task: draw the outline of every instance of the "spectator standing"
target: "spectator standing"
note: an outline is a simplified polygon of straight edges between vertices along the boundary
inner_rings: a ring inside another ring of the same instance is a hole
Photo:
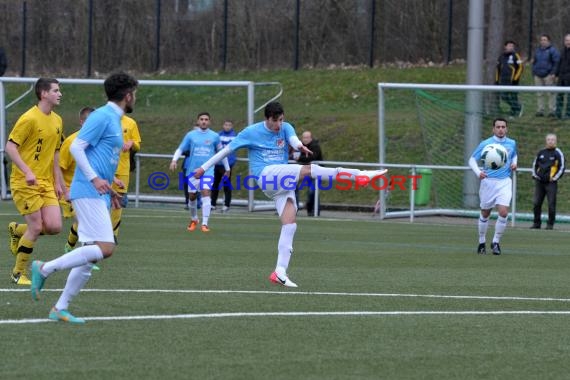
[[[215,209],[219,192],[220,183],[222,185],[224,192],[224,205],[222,209],[223,213],[229,212],[232,196],[231,177],[231,173],[237,160],[235,152],[227,156],[227,157],[230,168],[230,176],[228,177],[222,182],[222,178],[224,178],[226,171],[222,163],[215,164],[214,173],[214,181],[211,196],[212,209]],[[222,129],[219,133],[221,143],[223,148],[227,145],[237,136],[233,125],[233,121],[229,120],[225,120],[223,124]]]
[[[546,195],[548,202],[548,219],[546,229],[551,231],[554,225],[556,213],[556,207],[557,185],[559,179],[563,176],[565,168],[565,161],[563,152],[557,146],[557,136],[554,134],[547,134],[545,148],[539,151],[533,163],[533,171],[532,175],[535,180],[535,188],[533,202],[534,219],[532,229],[541,229],[541,214],[542,204]]]
[[[553,86],[555,83],[556,75],[560,62],[560,54],[556,48],[551,43],[550,35],[542,34],[539,40],[539,45],[534,54],[532,61],[532,72],[534,80],[534,84],[537,86]],[[544,93],[540,92],[537,95],[537,111],[535,116],[540,117],[545,115]],[[548,117],[555,117],[556,105],[556,99],[554,93],[548,93],[548,108],[549,110]]]
[[[518,85],[523,72],[523,66],[521,57],[516,51],[516,43],[510,40],[505,42],[504,46],[504,50],[497,62],[495,80],[495,84],[505,86],[514,86]],[[517,92],[505,91],[507,92],[501,92],[500,99],[506,102],[510,108],[510,117],[521,117],[523,113],[523,106],[519,101]]]
[[[304,146],[308,148],[313,153],[306,155],[297,155],[297,162],[300,164],[307,165],[314,161],[322,161],[323,157],[319,142],[313,138],[311,131],[306,131],[302,133],[301,140]],[[301,183],[300,188],[307,187],[308,189],[308,194],[306,208],[308,216],[315,216],[315,187],[320,183],[320,179],[311,179],[310,184],[305,182],[305,178]],[[320,202],[317,211],[318,209],[316,216],[320,215]]]
[[[564,46],[561,51],[561,56],[560,61],[556,75],[558,78],[558,86],[570,86],[570,34],[566,34],[564,38]],[[563,116],[564,102],[567,95],[566,93],[557,93],[556,104],[556,115],[558,119],[565,118],[570,118],[570,101],[567,101],[564,114]]]

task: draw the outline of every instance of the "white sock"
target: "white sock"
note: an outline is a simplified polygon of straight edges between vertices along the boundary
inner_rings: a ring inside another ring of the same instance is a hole
[[[202,219],[203,217],[202,224],[204,225],[208,225],[208,222],[211,211],[211,197],[209,196],[203,196],[202,199]]]
[[[488,218],[484,218],[480,215],[478,222],[479,242],[480,244],[485,243],[486,239],[486,235],[488,226]]]
[[[198,220],[197,209],[197,199],[193,200],[190,200],[188,203],[190,215],[192,220]]]
[[[296,223],[282,225],[281,233],[278,244],[278,257],[277,261],[276,270],[275,270],[279,276],[285,275],[287,270],[293,249],[293,241],[297,226]]]
[[[328,179],[332,177],[332,180],[336,180],[337,175],[341,173],[348,173],[350,176],[343,175],[343,178],[348,179],[354,180],[354,177],[359,175],[361,171],[359,169],[341,168],[343,167],[332,168],[328,168],[320,166],[315,164],[311,164],[311,177],[315,179],[317,178],[324,179]]]
[[[93,264],[89,263],[84,265],[73,268],[70,272],[68,276],[66,284],[62,293],[60,297],[55,306],[56,309],[60,310],[64,310],[68,309],[69,304],[77,294],[78,294],[88,281],[91,276],[91,271]]]
[[[104,257],[102,252],[99,246],[95,244],[80,247],[55,259],[48,262],[44,263],[41,269],[41,273],[46,277],[50,275],[54,272],[82,266],[86,265],[92,262],[96,262],[102,260]]]
[[[496,222],[495,227],[495,233],[493,239],[493,243],[499,243],[502,236],[505,230],[506,230],[508,217],[503,217],[499,216]]]

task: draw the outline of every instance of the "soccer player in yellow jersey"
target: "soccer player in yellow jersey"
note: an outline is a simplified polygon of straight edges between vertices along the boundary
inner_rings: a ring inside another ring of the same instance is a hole
[[[64,195],[66,190],[59,164],[59,152],[63,135],[63,126],[61,117],[53,111],[60,103],[62,95],[58,80],[51,78],[39,78],[35,84],[35,93],[39,101],[37,105],[28,110],[18,119],[9,136],[5,151],[12,161],[12,170],[10,180],[11,193],[16,207],[27,223],[22,225],[15,222],[9,223],[10,246],[12,253],[17,259],[11,275],[12,282],[19,285],[31,285],[27,272],[28,264],[36,241],[40,234],[58,234],[62,227],[62,221],[58,198]]]
[[[64,218],[74,218],[74,221],[70,229],[67,242],[65,246],[65,251],[67,252],[73,249],[78,240],[77,229],[78,227],[75,212],[69,199],[69,193],[76,166],[75,160],[70,152],[70,147],[80,131],[76,131],[76,132],[68,136],[63,142],[60,149],[60,157],[59,164],[67,190],[65,196],[60,198],[59,202],[62,209]],[[79,119],[80,129],[90,113],[94,111],[94,108],[90,107],[85,107],[80,110]]]
[[[141,139],[138,126],[135,120],[128,116],[122,115],[121,122],[123,133],[123,139],[124,143],[121,152],[117,169],[112,187],[114,190],[122,196],[122,208],[113,208],[111,211],[111,217],[115,239],[117,239],[122,215],[122,209],[126,206],[128,201],[127,196],[131,167],[130,160],[131,152],[135,153],[140,150]]]

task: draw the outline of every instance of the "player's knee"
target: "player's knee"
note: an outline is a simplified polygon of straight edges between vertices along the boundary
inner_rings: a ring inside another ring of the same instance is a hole
[[[113,243],[98,243],[99,246],[104,257],[104,258],[108,258],[111,257],[115,249],[115,244]]]

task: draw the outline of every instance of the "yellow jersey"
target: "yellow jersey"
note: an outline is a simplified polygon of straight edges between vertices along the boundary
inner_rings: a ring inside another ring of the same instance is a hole
[[[49,115],[44,114],[36,105],[20,116],[7,139],[18,145],[18,151],[22,159],[32,171],[38,180],[47,180],[54,183],[54,153],[59,150],[63,139],[63,127],[62,118],[52,110]],[[25,175],[16,165],[12,165],[11,182],[25,182]]]
[[[66,186],[69,189],[73,178],[76,166],[75,160],[70,151],[70,147],[72,143],[75,139],[79,133],[77,130],[76,132],[67,137],[63,142],[60,148],[59,163],[63,176]]]
[[[123,141],[126,142],[132,139],[133,143],[131,150],[135,152],[140,150],[141,139],[139,131],[138,126],[135,120],[123,114],[121,121],[123,132]],[[129,176],[130,170],[130,151],[121,151],[117,168],[116,176]]]

